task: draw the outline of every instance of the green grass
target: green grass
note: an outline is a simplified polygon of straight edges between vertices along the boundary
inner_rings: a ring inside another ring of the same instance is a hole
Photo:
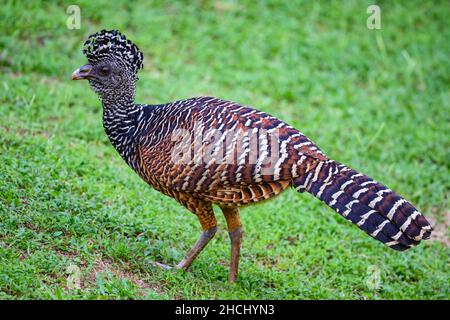
[[[41,2],[3,2],[0,11],[0,279],[0,299],[107,299],[175,299],[179,298],[322,299],[449,299],[449,224],[449,191],[450,31],[448,20],[450,9],[447,2],[395,1],[378,2],[382,9],[382,30],[367,30],[366,25],[368,1],[323,2],[309,1],[223,1],[118,2],[113,6],[107,1],[77,1],[81,9],[81,30],[66,29],[66,8],[74,1]],[[87,35],[104,28],[119,28],[144,51],[145,59],[138,86],[137,102],[160,103],[201,95],[210,95],[247,104],[277,116],[305,133],[332,158],[366,173],[404,195],[437,224],[437,237],[405,253],[395,252],[374,241],[312,196],[288,191],[275,200],[241,210],[245,231],[238,284],[228,285],[229,242],[222,215],[218,209],[219,232],[188,272],[163,270],[150,265],[152,260],[175,264],[199,236],[200,227],[195,217],[171,199],[149,188],[120,158],[103,133],[100,102],[85,82],[71,82],[70,73],[86,62],[80,50]],[[380,287],[369,286],[372,268],[380,273]],[[81,275],[80,288],[67,284],[79,270]]]

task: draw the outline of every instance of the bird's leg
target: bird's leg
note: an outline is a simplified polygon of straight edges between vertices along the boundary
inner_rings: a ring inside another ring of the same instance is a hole
[[[226,219],[228,229],[231,243],[231,259],[230,264],[229,283],[233,283],[237,280],[239,259],[240,255],[240,250],[243,233],[238,210],[237,208],[221,207],[222,210]]]
[[[212,209],[211,205],[207,206],[209,207],[198,208],[195,210],[193,210],[197,216],[201,224],[202,228],[202,233],[197,241],[193,247],[189,251],[181,262],[176,265],[176,268],[187,270],[192,263],[209,242],[214,236],[217,230],[217,222]]]
[[[202,227],[202,232],[199,238],[195,244],[188,252],[183,260],[173,267],[179,269],[187,270],[192,263],[209,242],[214,236],[217,230],[217,222],[211,204],[201,201],[197,199],[189,199],[183,203],[189,210],[196,214]],[[161,263],[156,263],[153,265],[167,269],[172,269],[172,267]]]
[[[183,260],[174,267],[181,269],[186,270],[187,270],[192,263],[199,254],[214,236],[217,230],[217,226],[215,226],[211,228],[203,231],[200,237],[195,244],[187,254]]]
[[[192,248],[188,252],[183,260],[173,267],[159,262],[154,262],[153,264],[159,267],[166,269],[173,269],[171,268],[187,270],[192,263],[209,242],[214,236],[217,230],[216,225],[202,232],[199,238]]]

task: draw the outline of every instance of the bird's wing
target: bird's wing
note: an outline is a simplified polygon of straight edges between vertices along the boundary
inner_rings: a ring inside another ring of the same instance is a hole
[[[266,113],[228,101],[206,97],[202,97],[177,102],[159,110],[159,114],[153,116],[154,123],[149,125],[149,129],[141,136],[138,146],[141,160],[141,166],[147,180],[165,187],[180,191],[193,192],[228,191],[245,186],[254,186],[277,181],[290,181],[307,172],[319,162],[327,159],[317,146],[304,135],[282,121]]]

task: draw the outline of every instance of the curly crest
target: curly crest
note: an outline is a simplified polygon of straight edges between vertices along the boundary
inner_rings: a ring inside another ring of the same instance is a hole
[[[107,57],[112,58],[120,59],[136,73],[143,68],[143,54],[136,45],[129,40],[127,40],[125,36],[116,30],[100,30],[102,31],[90,35],[84,44],[83,48],[83,52],[90,62],[95,62],[103,59]]]

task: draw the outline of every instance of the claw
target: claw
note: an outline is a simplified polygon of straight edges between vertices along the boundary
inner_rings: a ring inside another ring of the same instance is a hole
[[[175,267],[161,263],[154,261],[150,262],[150,264],[151,264],[158,267],[168,270],[170,270],[174,268],[175,268]]]

